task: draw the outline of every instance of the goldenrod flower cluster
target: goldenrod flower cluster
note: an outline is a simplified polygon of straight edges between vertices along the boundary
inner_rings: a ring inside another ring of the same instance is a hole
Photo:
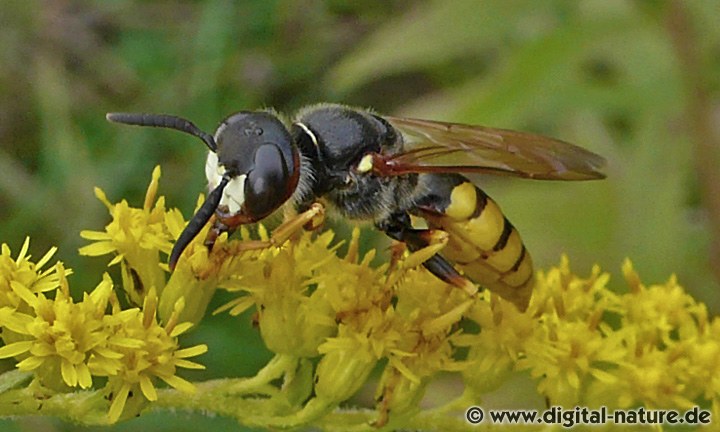
[[[435,246],[412,253],[396,253],[383,264],[374,267],[375,250],[361,255],[357,228],[346,245],[331,233],[298,232],[288,242],[271,246],[271,236],[261,224],[254,233],[243,226],[234,240],[222,234],[211,251],[203,243],[205,232],[189,245],[171,274],[164,260],[186,223],[179,211],[166,209],[163,197],[156,198],[160,172],[155,169],[143,208],[134,208],[124,201],[113,205],[99,189],[95,193],[111,212],[112,221],[103,232],[85,231],[82,235],[93,242],[79,252],[93,256],[113,254],[110,265],[120,264],[123,297],[133,306],[122,310],[109,275],[79,303],[70,299],[66,269],[59,263],[45,270],[54,249],[36,264],[29,261],[26,244],[16,260],[5,245],[0,260],[0,318],[5,346],[0,349],[0,357],[16,357],[18,369],[34,373],[31,385],[69,397],[76,388],[94,389],[99,376],[108,379],[97,391],[110,399],[78,396],[78,402],[103,406],[110,422],[149,407],[198,410],[234,417],[246,425],[283,428],[311,425],[328,430],[418,428],[430,425],[446,429],[469,427],[461,412],[517,375],[522,373],[534,380],[537,392],[552,405],[627,408],[636,407],[685,409],[698,404],[720,415],[720,321],[709,318],[706,308],[687,294],[672,276],[665,284],[645,286],[628,261],[622,267],[627,288],[609,289],[610,276],[595,266],[587,278],[574,275],[565,256],[558,267],[539,273],[529,309],[522,314],[511,304],[485,291],[474,297],[431,276],[420,264],[438,250]],[[201,367],[186,359],[205,352],[205,345],[181,348],[177,337],[204,318],[211,297],[218,288],[234,294],[235,298],[213,313],[239,314],[254,308],[257,328],[274,357],[255,377],[222,379],[194,385],[177,376],[176,369]],[[462,379],[460,396],[434,408],[419,408],[430,383],[453,375]],[[375,406],[353,411],[339,408],[363,387],[375,388]],[[8,411],[7,398],[31,397],[20,388],[0,393],[0,413],[25,413],[22,408]],[[100,421],[75,410],[52,412],[87,424]],[[128,401],[134,393],[142,395],[142,403]],[[158,378],[172,388],[156,389]],[[193,397],[183,395],[198,388]]]
[[[630,408],[641,406],[653,409],[669,408],[689,409],[696,405],[711,406],[716,417],[719,413],[720,391],[718,378],[720,371],[720,319],[709,319],[706,307],[688,295],[673,276],[663,284],[645,286],[627,259],[622,268],[628,292],[614,293],[607,288],[609,275],[595,266],[589,278],[583,279],[572,274],[566,257],[559,267],[539,276],[538,285],[541,289],[536,293],[529,312],[537,321],[523,343],[524,355],[514,366],[520,370],[528,369],[533,377],[538,379],[538,390],[554,403],[567,406],[582,405],[593,407]]]
[[[186,359],[206,352],[205,344],[181,349],[177,338],[192,326],[190,322],[180,323],[178,319],[183,307],[183,301],[176,302],[174,311],[163,324],[157,320],[157,293],[154,284],[141,298],[136,290],[134,299],[140,299],[141,307],[122,309],[114,290],[114,283],[106,273],[101,282],[78,303],[71,298],[67,276],[72,273],[59,262],[46,270],[42,270],[54,254],[55,247],[34,264],[27,255],[30,240],[26,240],[17,258],[13,259],[9,246],[3,244],[0,259],[0,323],[4,345],[0,349],[0,358],[15,357],[19,371],[33,372],[36,380],[33,384],[45,394],[66,394],[75,390],[92,388],[98,377],[106,378],[101,390],[106,398],[89,399],[86,414],[95,416],[94,410],[104,410],[107,414],[97,422],[115,422],[121,417],[129,395],[134,391],[149,402],[158,399],[155,384],[158,378],[173,387],[186,392],[194,392],[194,386],[176,375],[176,368],[199,368],[203,366]],[[136,240],[134,232],[124,232],[123,216],[138,222],[132,228],[154,229],[150,223],[158,213],[164,217],[164,212],[129,209],[126,202],[113,206],[105,201],[113,211],[114,220],[108,227],[108,232],[114,231],[114,239],[128,244]],[[128,262],[143,254],[152,255],[152,248],[138,248],[136,243],[135,250],[126,245],[128,254],[114,260],[129,269]],[[107,244],[95,243],[101,247],[109,248]],[[158,170],[153,181],[160,175]]]

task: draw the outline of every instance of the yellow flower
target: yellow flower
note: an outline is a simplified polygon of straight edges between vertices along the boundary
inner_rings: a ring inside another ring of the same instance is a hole
[[[197,323],[201,321],[206,312],[207,307],[218,286],[218,278],[217,269],[212,269],[212,263],[209,258],[208,248],[202,244],[203,232],[184,250],[182,258],[177,264],[161,293],[159,299],[158,314],[161,321],[166,322],[175,311],[175,306],[178,301],[183,301],[186,306],[182,311],[180,317],[182,321]],[[224,239],[219,239],[215,247],[219,247]]]
[[[566,321],[593,319],[599,320],[602,314],[606,312],[616,312],[622,309],[619,297],[607,287],[610,277],[609,273],[603,273],[597,265],[593,267],[589,277],[583,278],[573,273],[570,267],[568,257],[563,254],[559,266],[538,274],[538,285],[534,290],[532,300],[533,306],[529,313],[536,316],[547,315],[555,315]]]
[[[711,324],[705,327],[706,330],[698,338],[690,340],[693,342],[688,346],[688,357],[693,360],[692,363],[696,371],[694,375],[697,381],[689,386],[698,389],[702,389],[704,393],[703,396],[707,399],[716,399],[720,400],[720,320],[714,319]]]
[[[678,352],[655,349],[650,349],[632,358],[620,366],[613,374],[617,379],[613,386],[605,389],[606,394],[602,395],[613,407],[628,408],[640,405],[652,408],[666,408],[689,409],[696,405],[692,399],[701,392],[701,388],[688,388],[691,371],[692,359]],[[595,389],[597,393],[603,390]]]
[[[707,313],[704,305],[697,303],[678,283],[674,275],[664,284],[658,284],[647,287],[641,283],[634,283],[640,279],[633,269],[630,261],[626,260],[623,265],[623,272],[628,283],[631,287],[631,292],[625,296],[625,311],[623,321],[623,328],[632,328],[638,345],[637,349],[641,349],[646,346],[670,345],[674,340],[697,336],[697,327],[700,321],[707,322]]]
[[[606,405],[615,408],[637,407],[689,409],[703,397],[715,407],[720,393],[720,382],[716,377],[720,371],[720,355],[719,320],[709,320],[705,306],[692,299],[672,276],[666,283],[645,287],[628,259],[623,265],[623,273],[630,292],[620,295],[612,293],[605,287],[608,280],[595,267],[587,280],[571,273],[565,257],[559,267],[539,275],[535,294],[528,310],[537,321],[532,333],[522,344],[520,357],[514,365],[518,370],[528,369],[537,380],[539,393],[549,398],[551,403],[573,407],[579,404],[594,406]],[[487,331],[484,325],[479,335]],[[472,346],[471,354],[478,348]]]
[[[463,291],[432,276],[423,268],[404,269],[401,265],[399,271],[404,273],[395,290],[397,300],[394,307],[395,313],[392,317],[392,327],[401,336],[388,345],[390,364],[397,368],[405,377],[413,381],[418,381],[441,370],[457,370],[460,366],[453,358],[453,350],[450,337],[456,330],[457,325],[477,299],[471,298]],[[406,260],[412,260],[411,254]]]
[[[113,218],[103,231],[81,231],[81,237],[95,242],[79,249],[80,255],[97,256],[113,253],[115,257],[110,261],[109,266],[120,263],[123,277],[123,287],[133,304],[142,304],[144,297],[153,286],[158,292],[165,286],[165,273],[160,264],[160,251],[168,255],[172,247],[172,237],[166,226],[166,214],[164,197],[156,197],[161,168],[156,167],[153,172],[151,181],[146,194],[144,205],[142,209],[133,208],[124,200],[116,204],[110,203],[102,189],[95,188],[95,195],[108,209]]]
[[[254,304],[257,308],[259,329],[268,348],[275,353],[292,355],[300,357],[315,357],[318,353],[318,345],[336,332],[336,315],[326,294],[327,289],[322,281],[323,274],[328,273],[335,275],[347,272],[342,260],[336,256],[335,251],[339,245],[331,246],[334,234],[328,231],[314,239],[311,233],[304,233],[296,239],[291,240],[280,246],[243,254],[228,264],[221,273],[220,287],[232,292],[243,291],[244,295],[224,306],[221,310],[230,309],[232,314],[238,314]],[[267,234],[261,224],[259,228],[261,240],[267,239]],[[245,241],[249,241],[247,230],[242,233]]]
[[[717,398],[719,388],[717,375],[720,371],[720,339],[713,332],[720,324],[717,319],[710,322],[705,306],[688,295],[673,276],[664,284],[657,284],[647,287],[641,282],[630,261],[626,260],[623,266],[623,273],[630,292],[621,296],[622,307],[620,328],[616,331],[626,349],[626,356],[612,373],[617,379],[617,384],[607,389],[592,388],[593,398],[604,404],[625,408],[640,405],[656,408],[691,408],[700,396],[710,400]]]
[[[109,413],[109,419],[113,422],[120,418],[131,391],[139,389],[144,397],[151,402],[158,398],[153,379],[158,378],[173,387],[185,392],[191,393],[195,391],[195,385],[176,375],[177,368],[203,369],[203,366],[186,359],[205,353],[208,347],[203,344],[187,348],[180,348],[177,338],[191,327],[191,323],[178,323],[177,318],[182,308],[182,301],[177,304],[175,312],[164,326],[158,324],[156,315],[157,309],[157,297],[153,289],[146,296],[142,310],[135,308],[122,311],[116,308],[112,315],[106,316],[105,325],[112,333],[108,340],[108,347],[121,355],[119,368],[116,372],[106,374],[110,376],[107,387],[112,393],[112,402]],[[102,369],[100,364],[90,363],[97,369]]]
[[[587,323],[580,322],[554,321],[547,320],[543,322],[531,339],[525,345],[525,358],[518,361],[516,366],[520,369],[530,369],[532,378],[539,379],[538,391],[549,398],[551,403],[566,406],[572,406],[583,400],[583,392],[592,380],[600,380],[606,385],[615,385],[617,379],[606,371],[606,367],[616,365],[622,361],[625,353],[618,336],[610,332],[603,332]]]
[[[357,253],[359,239],[359,230],[355,228],[345,259],[335,257],[330,263],[315,267],[319,270],[312,276],[311,283],[316,286],[313,297],[322,296],[327,302],[337,323],[337,333],[328,338],[317,348],[324,356],[315,374],[324,392],[336,397],[350,389],[357,389],[363,382],[367,367],[371,368],[386,350],[386,343],[388,332],[396,334],[389,339],[400,338],[388,325],[394,311],[391,304],[391,287],[386,286],[384,272],[387,266],[374,269],[369,265],[375,254],[374,249],[369,252],[357,263]],[[341,384],[333,378],[336,368],[341,368],[344,361],[351,358],[355,372],[342,375],[347,380]],[[331,390],[330,385],[334,386],[336,390]]]
[[[349,398],[364,384],[379,358],[373,352],[370,336],[359,333],[347,326],[340,325],[337,336],[329,339],[318,348],[322,356],[315,372],[315,385],[314,389],[317,399],[330,406],[341,402]]]
[[[560,267],[551,269],[547,274],[540,272],[528,312],[536,321],[532,332],[523,343],[523,356],[515,363],[518,370],[529,369],[532,377],[538,379],[538,391],[550,399],[550,403],[571,406],[582,402],[588,386],[597,380],[611,386],[617,379],[609,372],[624,360],[626,350],[619,335],[607,324],[601,321],[607,312],[617,313],[621,311],[622,304],[616,295],[606,287],[610,275],[601,272],[597,265],[593,268],[589,278],[583,278],[572,274],[567,257],[562,256]]]
[[[112,395],[112,402],[108,416],[110,421],[115,422],[122,413],[131,390],[138,390],[146,400],[157,400],[157,394],[153,381],[157,378],[178,389],[189,392],[194,391],[194,386],[176,375],[177,368],[202,368],[202,366],[186,359],[207,352],[207,346],[201,345],[181,349],[176,338],[191,327],[190,323],[179,323],[178,317],[184,303],[180,300],[164,326],[157,323],[156,315],[158,298],[153,287],[145,297],[143,309],[137,308],[122,310],[113,292],[113,284],[107,273],[92,292],[84,293],[83,300],[76,303],[71,298],[65,270],[60,262],[40,276],[53,274],[57,288],[54,299],[47,298],[44,293],[31,290],[49,282],[40,278],[41,283],[34,285],[27,272],[35,269],[25,258],[26,247],[16,262],[21,264],[26,283],[10,282],[15,296],[27,305],[27,311],[21,311],[9,306],[0,307],[0,325],[3,329],[3,335],[12,334],[19,340],[11,342],[0,348],[0,358],[14,357],[18,359],[17,368],[23,371],[32,371],[44,386],[53,390],[67,392],[71,387],[91,388],[94,376],[109,377],[107,388]],[[39,263],[38,268],[51,257],[50,253]]]
[[[0,358],[14,357],[23,359],[17,365],[18,369],[25,371],[35,371],[46,386],[60,390],[63,386],[87,388],[92,385],[91,368],[88,364],[92,361],[112,361],[115,356],[105,345],[108,335],[103,323],[104,314],[112,291],[112,282],[106,274],[102,282],[89,294],[85,292],[83,302],[75,303],[70,296],[66,279],[62,277],[55,299],[47,299],[43,293],[34,293],[23,287],[16,287],[19,294],[30,306],[32,310],[30,314],[14,311],[8,307],[0,309],[0,323],[3,327],[23,336],[25,340],[14,342],[0,348]],[[57,274],[65,274],[60,264]]]
[[[324,292],[336,313],[339,323],[337,336],[329,337],[318,349],[323,356],[316,370],[316,395],[338,402],[352,395],[366,379],[373,366],[382,358],[388,359],[377,392],[380,415],[376,422],[378,427],[386,423],[390,412],[397,416],[408,415],[414,411],[423,395],[429,378],[441,371],[457,371],[462,365],[455,360],[450,336],[457,328],[457,324],[474,301],[463,291],[447,284],[429,274],[424,268],[420,268],[422,251],[411,254],[390,265],[383,265],[376,269],[369,267],[375,252],[367,253],[359,264],[355,259],[359,234],[356,229],[353,234],[347,257],[312,278],[317,282],[317,292]]]
[[[477,324],[481,330],[477,334],[468,333],[459,334],[452,337],[453,344],[460,347],[469,347],[469,352],[462,373],[466,386],[475,398],[495,389],[505,382],[514,369],[519,359],[524,357],[525,345],[534,332],[538,325],[538,320],[529,313],[521,313],[513,304],[485,291],[481,301],[476,302],[468,313],[468,318]]]
[[[34,294],[54,290],[59,286],[61,278],[72,273],[72,271],[63,267],[53,266],[47,269],[42,270],[56,252],[57,248],[53,247],[36,263],[32,262],[28,252],[30,241],[27,237],[16,259],[11,258],[11,250],[7,244],[2,244],[0,256],[0,308],[9,307],[16,309],[21,306],[22,298],[19,292],[29,291]],[[57,272],[62,269],[62,273]]]
[[[420,265],[443,247],[442,243],[408,254],[396,247],[389,263],[373,266],[374,249],[360,257],[359,230],[355,228],[344,257],[336,253],[341,246],[332,233],[298,232],[283,244],[268,246],[271,236],[262,224],[256,225],[256,235],[243,225],[238,241],[221,234],[211,251],[203,243],[208,226],[189,244],[169,279],[161,260],[187,224],[179,210],[166,210],[163,198],[156,199],[160,170],[155,170],[142,208],[132,208],[124,201],[112,205],[98,188],[95,192],[114,218],[104,232],[84,231],[83,236],[95,242],[81,249],[84,255],[116,254],[111,264],[120,263],[129,298],[139,307],[123,310],[108,276],[78,303],[71,300],[65,270],[61,263],[42,271],[54,253],[54,247],[36,265],[29,260],[27,240],[16,259],[5,244],[0,255],[0,322],[4,344],[0,357],[16,357],[18,369],[32,372],[45,393],[44,407],[76,403],[75,409],[60,413],[78,421],[112,422],[138,414],[153,401],[165,408],[196,409],[234,416],[248,424],[282,428],[309,426],[343,429],[378,427],[414,429],[428,418],[429,424],[446,425],[444,415],[476,403],[518,371],[534,378],[538,393],[554,405],[664,408],[684,409],[698,404],[720,415],[720,320],[709,317],[707,308],[687,294],[673,275],[665,284],[644,285],[628,260],[622,265],[628,292],[610,290],[610,276],[595,265],[587,277],[573,274],[566,256],[558,266],[537,274],[533,297],[525,313],[486,290],[476,295],[441,282]],[[188,359],[208,351],[204,344],[183,349],[177,338],[202,318],[217,287],[238,295],[221,309],[236,315],[254,306],[261,337],[277,356],[253,378],[218,380],[203,386],[203,394],[189,399],[181,393],[195,390],[195,386],[177,375],[179,368],[203,368]],[[461,375],[465,388],[462,396],[431,411],[418,407],[429,383],[441,373]],[[384,368],[375,388],[376,412],[361,411],[348,415],[337,407],[367,383],[377,364]],[[18,386],[5,391],[19,407],[34,406],[36,394]],[[108,379],[104,388],[89,391],[96,376]],[[173,388],[158,394],[161,381]]]

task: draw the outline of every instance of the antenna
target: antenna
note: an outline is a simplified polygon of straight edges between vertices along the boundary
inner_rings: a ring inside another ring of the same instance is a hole
[[[203,140],[203,141],[212,152],[216,152],[217,146],[213,136],[201,130],[189,120],[176,116],[164,114],[130,113],[106,113],[106,119],[111,122],[130,125],[155,127],[173,129],[193,135]]]

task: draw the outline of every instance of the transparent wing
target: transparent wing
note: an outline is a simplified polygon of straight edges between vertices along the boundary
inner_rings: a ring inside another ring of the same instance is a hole
[[[386,175],[397,175],[409,173],[477,172],[546,180],[583,180],[600,179],[606,177],[601,171],[606,162],[601,156],[567,142],[532,134],[502,129],[426,120],[383,116],[404,136],[405,148],[402,153],[391,155],[382,155],[382,162],[386,165],[380,170]]]

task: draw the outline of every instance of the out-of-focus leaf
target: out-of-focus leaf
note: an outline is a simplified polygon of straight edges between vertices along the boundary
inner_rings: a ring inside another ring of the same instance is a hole
[[[487,77],[470,83],[454,92],[458,108],[455,114],[461,121],[481,120],[492,124],[504,126],[516,124],[529,116],[553,114],[557,118],[578,109],[591,109],[599,112],[626,111],[638,111],[658,106],[658,98],[667,103],[667,98],[678,95],[678,84],[667,84],[672,77],[672,65],[670,61],[653,62],[653,70],[646,70],[648,57],[655,58],[670,54],[667,45],[657,41],[658,33],[656,29],[644,24],[634,16],[622,20],[575,22],[564,26],[518,49],[508,58],[504,67],[500,67]],[[601,84],[593,81],[583,69],[597,62],[606,62],[612,71],[614,83]],[[665,86],[658,90],[658,84],[665,82]]]
[[[653,280],[666,276],[668,268],[677,268],[678,273],[685,271],[677,264],[683,262],[684,246],[690,232],[684,200],[687,175],[691,167],[690,148],[688,139],[679,139],[669,134],[665,116],[661,113],[657,115],[650,114],[640,119],[635,149],[626,149],[627,160],[633,164],[624,164],[620,181],[624,186],[616,201],[619,215],[616,237],[618,251],[632,257],[638,268],[647,277]]]
[[[543,8],[528,7],[529,2],[513,0],[508,1],[494,0],[479,2],[475,0],[431,1],[408,13],[392,19],[359,46],[356,51],[344,58],[330,73],[329,82],[335,90],[342,93],[383,76],[425,68],[460,57],[478,54],[489,49],[513,30],[507,25],[510,20],[519,23],[517,28],[520,37],[523,32],[532,33],[537,29],[550,25],[554,19],[553,7],[557,2],[546,2]]]
[[[227,113],[218,112],[219,105],[217,101],[222,97],[222,71],[229,57],[235,49],[235,44],[239,43],[236,20],[238,13],[235,2],[226,0],[214,0],[206,3],[202,9],[192,52],[190,83],[187,97],[198,102],[198,106],[205,107],[204,111],[200,109],[193,118],[198,122],[218,122],[221,117]],[[216,109],[207,110],[208,106]]]

